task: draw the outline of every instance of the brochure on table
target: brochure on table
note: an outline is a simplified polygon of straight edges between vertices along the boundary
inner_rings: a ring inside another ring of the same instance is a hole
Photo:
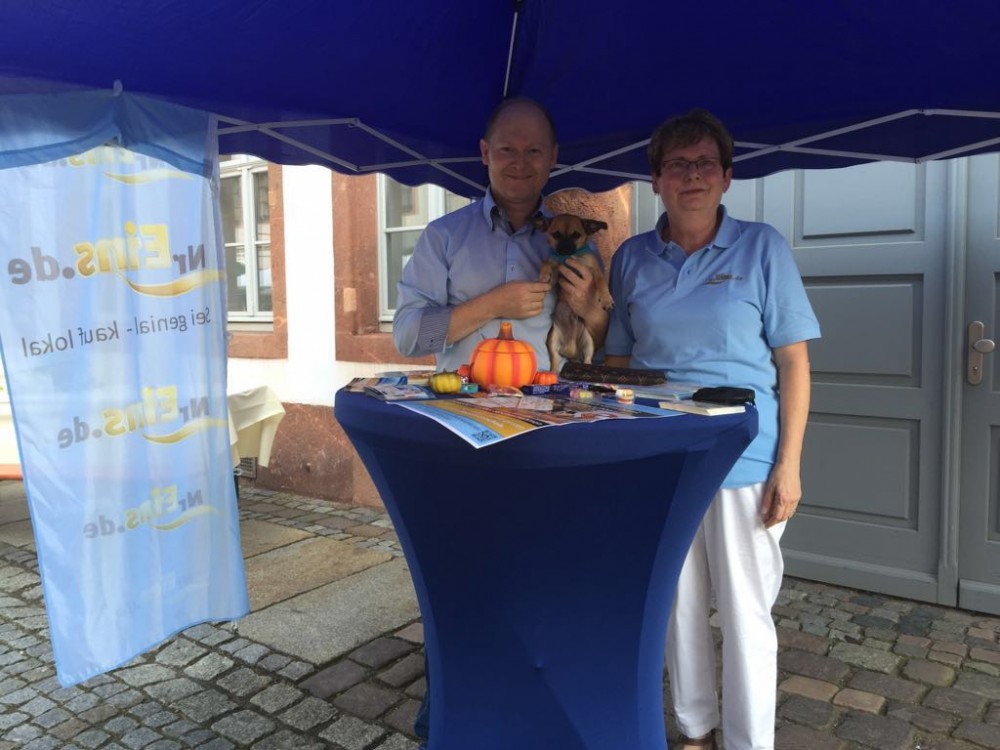
[[[391,403],[429,417],[453,432],[475,448],[481,448],[542,427],[598,421],[608,419],[626,419],[679,416],[680,412],[637,404],[621,404],[606,399],[584,400],[546,396],[479,396],[481,397],[411,401],[395,401]]]

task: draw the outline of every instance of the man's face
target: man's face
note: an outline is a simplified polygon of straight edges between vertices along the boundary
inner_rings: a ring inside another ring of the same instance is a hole
[[[653,190],[660,196],[669,217],[674,220],[686,213],[709,213],[714,216],[724,194],[730,186],[732,169],[721,169],[719,147],[714,138],[706,137],[697,143],[666,152],[661,162],[659,175],[652,175]]]
[[[480,141],[482,161],[488,168],[489,180],[494,198],[501,207],[508,210],[514,209],[531,210],[537,203],[557,158],[557,148],[544,115],[535,108],[527,105],[510,107],[502,113],[496,122],[489,140]]]

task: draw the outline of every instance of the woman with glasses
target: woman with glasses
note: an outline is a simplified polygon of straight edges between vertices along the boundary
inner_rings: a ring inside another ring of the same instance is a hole
[[[612,257],[611,288],[615,303],[605,344],[607,364],[662,370],[669,380],[713,386],[736,386],[755,390],[760,432],[735,465],[712,502],[685,558],[669,623],[666,660],[681,750],[717,749],[716,729],[721,728],[727,750],[758,750],[774,748],[777,639],[770,611],[780,589],[784,569],[779,540],[801,497],[800,458],[809,405],[810,380],[807,341],[821,334],[789,247],[780,234],[769,225],[732,219],[720,203],[732,180],[733,140],[723,124],[705,110],[694,110],[666,121],[654,131],[648,149],[653,189],[666,208],[655,229],[627,240]],[[714,602],[723,635],[721,725],[716,683],[715,648],[708,615]]]

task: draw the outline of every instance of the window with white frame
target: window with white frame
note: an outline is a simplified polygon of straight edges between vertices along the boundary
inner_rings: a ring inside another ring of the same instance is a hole
[[[397,300],[397,284],[404,268],[422,231],[430,221],[469,203],[468,199],[433,185],[425,185],[414,187],[404,185],[384,175],[379,175],[378,184],[380,235],[379,243],[380,257],[379,270],[381,283],[380,290],[379,321],[383,323],[391,323]]]
[[[229,321],[238,322],[269,322],[273,320],[270,217],[268,195],[268,163],[255,157],[244,155],[222,155],[220,159],[220,206],[226,259]]]

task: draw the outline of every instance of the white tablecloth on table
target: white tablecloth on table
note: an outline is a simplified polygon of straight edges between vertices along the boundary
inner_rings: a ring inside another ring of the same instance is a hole
[[[260,386],[246,390],[227,393],[229,409],[229,426],[233,465],[238,466],[241,458],[256,458],[259,465],[267,467],[278,425],[285,415],[285,411],[275,392],[268,386]]]

